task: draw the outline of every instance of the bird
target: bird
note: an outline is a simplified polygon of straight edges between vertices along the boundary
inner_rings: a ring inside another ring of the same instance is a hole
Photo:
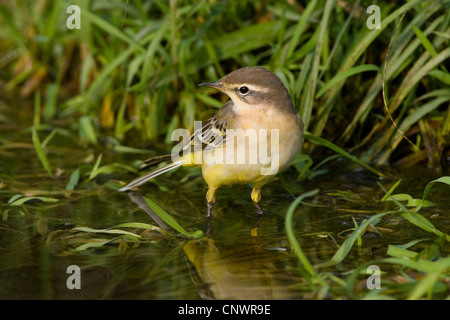
[[[145,174],[118,190],[122,192],[130,190],[166,172],[181,166],[201,165],[202,175],[208,187],[206,194],[207,216],[209,222],[216,199],[216,190],[224,185],[244,184],[252,186],[251,199],[261,217],[265,214],[259,203],[261,199],[261,188],[280,172],[288,168],[301,148],[303,141],[304,124],[294,105],[288,90],[279,77],[264,67],[252,66],[237,69],[226,75],[218,81],[201,83],[199,86],[214,88],[227,95],[229,99],[214,116],[205,121],[190,137],[188,142],[182,149],[183,155],[175,152],[154,157],[144,161],[146,167],[168,160],[169,164]]]

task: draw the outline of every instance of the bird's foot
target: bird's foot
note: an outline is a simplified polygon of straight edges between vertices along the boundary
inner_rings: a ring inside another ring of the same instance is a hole
[[[254,202],[253,203],[257,210],[257,214],[261,216],[265,216],[263,215],[265,214],[263,210],[259,204],[260,203]]]

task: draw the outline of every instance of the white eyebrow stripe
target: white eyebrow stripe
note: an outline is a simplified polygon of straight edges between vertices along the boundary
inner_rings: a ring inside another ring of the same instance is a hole
[[[268,87],[259,86],[252,84],[245,84],[245,83],[235,87],[237,88],[235,89],[239,89],[239,88],[244,86],[248,87],[251,91],[266,92],[270,91]]]

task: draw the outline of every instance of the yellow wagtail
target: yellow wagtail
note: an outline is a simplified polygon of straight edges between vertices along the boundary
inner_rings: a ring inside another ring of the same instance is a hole
[[[120,189],[119,191],[125,191],[140,185],[161,174],[180,166],[201,165],[203,178],[209,187],[206,195],[207,203],[207,217],[210,218],[213,205],[215,201],[215,192],[221,185],[246,184],[253,184],[251,198],[260,215],[264,214],[259,204],[261,187],[269,181],[280,171],[288,167],[300,149],[303,141],[303,122],[293,105],[291,97],[280,79],[273,73],[262,67],[245,67],[232,72],[216,82],[204,83],[199,85],[218,89],[228,95],[231,100],[225,103],[215,116],[206,121],[200,129],[195,131],[190,137],[189,143],[183,148],[184,153],[181,157],[174,153],[148,159],[145,163],[149,166],[159,162],[172,159],[172,163],[143,175]]]

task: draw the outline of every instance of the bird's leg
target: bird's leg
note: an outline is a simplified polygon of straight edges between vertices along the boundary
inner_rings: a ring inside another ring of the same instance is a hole
[[[257,220],[254,224],[251,229],[251,236],[254,237],[259,237],[261,235],[261,231],[259,225],[262,220],[264,216],[265,215],[259,214],[259,216]]]
[[[213,229],[211,223],[211,214],[213,206],[213,202],[211,201],[212,202],[207,202],[207,211],[206,228],[206,235],[212,235],[213,231]]]
[[[259,204],[259,202],[261,198],[260,188],[258,188],[254,187],[251,194],[251,197],[254,205],[257,209],[257,213],[262,216],[263,214],[264,216],[264,212],[263,210]]]
[[[260,203],[254,202],[253,203],[257,210],[257,214],[261,216],[265,215],[264,214],[264,211],[263,210],[259,204]]]
[[[217,188],[213,187],[209,187],[209,188],[206,195],[207,205],[207,217],[210,218],[211,216],[213,206],[215,202],[215,192]]]
[[[212,227],[210,222],[212,211],[213,206],[215,201],[215,194],[216,188],[214,188],[210,187],[207,192],[206,196],[207,204],[207,234],[212,234]]]
[[[264,212],[258,202],[261,200],[260,188],[254,187],[251,194],[252,201],[254,205],[257,208],[257,212],[259,217],[255,224],[253,226],[251,230],[251,236],[256,237],[260,236],[260,230],[259,225],[261,221],[264,216]]]
[[[212,210],[213,208],[214,202],[210,201],[212,202],[207,201],[207,219],[210,219],[211,217]]]

